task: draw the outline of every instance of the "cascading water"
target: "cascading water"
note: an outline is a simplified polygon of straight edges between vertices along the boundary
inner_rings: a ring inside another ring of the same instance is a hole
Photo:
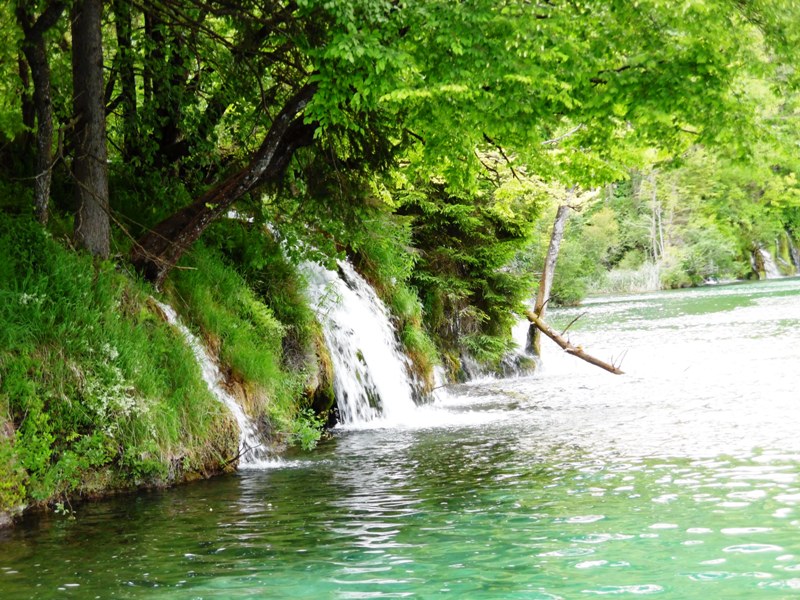
[[[244,412],[240,405],[223,387],[224,379],[217,365],[198,338],[182,323],[174,309],[170,306],[156,301],[156,303],[164,314],[168,322],[179,330],[192,350],[201,369],[203,378],[212,394],[230,410],[236,421],[240,431],[239,442],[239,468],[257,468],[279,463],[275,459],[271,459],[254,423]]]
[[[764,268],[765,279],[774,279],[782,277],[782,275],[773,257],[770,252],[763,248],[759,248],[758,251],[760,254]]]
[[[402,352],[391,325],[388,311],[369,285],[348,262],[339,261],[341,275],[312,263],[306,263],[305,268],[309,281],[308,294],[321,322],[334,367],[334,384],[340,423],[344,425],[356,425],[378,420],[394,423],[410,422],[416,409],[413,397],[413,386],[408,373],[409,360]]]

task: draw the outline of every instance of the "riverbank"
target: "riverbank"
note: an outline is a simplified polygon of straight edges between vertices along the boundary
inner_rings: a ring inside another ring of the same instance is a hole
[[[0,215],[0,254],[5,258],[0,270],[0,370],[0,523],[7,525],[26,508],[67,505],[81,499],[149,487],[162,487],[226,472],[236,467],[239,453],[237,425],[203,380],[195,358],[180,333],[166,322],[151,296],[157,292],[110,263],[100,263],[65,247],[31,220]],[[189,327],[198,334],[219,361],[226,387],[252,420],[258,423],[271,452],[277,454],[290,443],[314,444],[320,433],[310,414],[326,416],[332,405],[331,376],[315,348],[312,313],[307,310],[290,322],[281,322],[235,271],[227,267],[220,252],[200,245],[166,284],[160,298],[173,304]],[[283,344],[294,350],[289,357]]]
[[[244,448],[236,443],[236,428],[228,411],[210,390],[181,331],[165,322],[159,303],[171,304],[181,321],[218,364],[220,384],[258,436],[267,461],[292,444],[312,448],[326,426],[350,418],[335,408],[335,393],[361,405],[353,414],[377,414],[388,396],[403,394],[410,408],[433,388],[433,366],[443,364],[449,378],[464,376],[468,363],[488,372],[501,370],[514,345],[511,334],[515,308],[529,295],[530,273],[502,267],[528,239],[524,230],[515,230],[498,242],[494,234],[474,240],[474,227],[502,227],[493,214],[474,209],[477,215],[459,230],[458,259],[418,261],[416,253],[432,258],[447,244],[437,232],[452,229],[452,216],[444,213],[416,240],[408,218],[376,212],[369,232],[359,232],[349,244],[317,250],[289,228],[288,239],[275,228],[244,216],[219,220],[187,252],[158,289],[140,279],[128,261],[131,241],[127,236],[113,239],[118,254],[106,262],[72,248],[69,217],[53,214],[46,230],[23,210],[0,212],[0,249],[7,260],[0,267],[0,438],[0,512],[14,515],[29,507],[58,507],[86,497],[145,487],[160,487],[233,469]],[[359,340],[337,367],[339,381],[346,379],[342,369],[356,369],[349,378],[359,389],[334,392],[336,356],[354,327],[365,327],[358,308],[350,307],[347,327],[326,317],[346,294],[325,288],[311,294],[310,263],[316,263],[328,279],[360,294],[383,324],[366,333],[372,338],[379,328],[396,372],[414,381],[408,385],[387,384],[383,373],[365,375],[375,357]],[[458,266],[475,252],[469,272]]]
[[[672,265],[667,262],[663,263],[646,262],[634,269],[613,268],[589,284],[587,291],[588,297],[645,293],[673,289],[680,289],[700,287],[711,285],[724,285],[759,280],[776,279],[797,276],[799,271],[793,264],[781,261],[778,266],[767,251],[762,250],[764,258],[759,265],[755,265],[747,278],[733,278],[692,280],[684,276]],[[768,269],[764,264],[771,265]]]

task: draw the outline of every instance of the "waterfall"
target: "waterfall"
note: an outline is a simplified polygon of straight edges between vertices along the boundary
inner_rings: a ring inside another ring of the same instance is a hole
[[[783,277],[771,253],[763,248],[759,248],[758,251],[761,257],[764,269],[764,274],[766,279],[773,279]]]
[[[305,263],[304,268],[309,281],[308,294],[323,328],[323,333],[332,359],[334,374],[334,386],[340,423],[344,425],[357,425],[378,420],[396,423],[412,421],[416,406],[413,399],[414,387],[409,376],[409,359],[403,354],[390,321],[389,312],[373,290],[348,262],[339,261],[341,275],[312,263]]]
[[[278,463],[274,459],[270,460],[269,454],[254,422],[248,417],[235,399],[224,387],[224,379],[222,373],[201,342],[180,320],[174,309],[170,306],[156,301],[156,303],[164,314],[168,322],[179,330],[192,350],[201,369],[203,378],[212,394],[230,410],[238,425],[240,433],[239,438],[239,468],[256,468]]]

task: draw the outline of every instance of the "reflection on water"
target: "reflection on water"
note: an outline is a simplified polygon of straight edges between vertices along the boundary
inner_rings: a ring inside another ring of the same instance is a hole
[[[594,301],[569,334],[593,353],[606,358],[627,351],[623,366],[629,374],[618,378],[560,353],[555,345],[545,345],[545,369],[535,377],[451,387],[436,406],[423,409],[418,422],[358,431],[341,430],[314,454],[291,457],[284,469],[239,474],[168,491],[144,493],[81,506],[74,521],[55,516],[31,518],[18,530],[0,534],[0,598],[435,598],[580,598],[651,595],[666,598],[793,598],[800,594],[800,438],[797,434],[800,349],[800,283],[793,279],[756,284]],[[566,325],[579,312],[572,309],[551,313],[553,323]]]

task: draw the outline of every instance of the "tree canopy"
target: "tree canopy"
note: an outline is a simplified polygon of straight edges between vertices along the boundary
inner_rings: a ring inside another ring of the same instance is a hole
[[[82,99],[97,96],[90,83],[102,76],[106,123],[94,122],[105,129],[111,182],[110,205],[101,200],[88,225],[85,216],[75,220],[79,229],[109,219],[139,240],[131,246],[134,265],[147,277],[158,282],[210,224],[239,200],[268,198],[273,213],[292,208],[300,219],[313,219],[314,206],[336,204],[346,213],[356,192],[392,171],[391,186],[406,190],[443,185],[447,193],[468,197],[479,193],[481,181],[498,182],[498,163],[515,179],[530,176],[566,185],[595,186],[618,180],[653,146],[673,157],[698,143],[721,149],[733,157],[747,156],[759,142],[791,147],[797,133],[767,119],[750,82],[763,81],[771,98],[780,98],[797,85],[796,55],[800,7],[796,1],[746,2],[735,0],[540,1],[359,0],[337,1],[116,0],[105,4],[94,27],[101,45],[74,44],[86,37],[67,26],[92,3],[87,0],[16,0],[0,10],[3,27],[0,121],[11,177],[35,179],[37,214],[46,221],[51,172],[92,199],[103,199],[102,184],[81,177]],[[79,74],[68,67],[83,56],[96,73]],[[105,243],[78,237],[78,242],[101,255]],[[54,199],[59,209],[77,210],[62,197]],[[138,181],[139,193],[130,193],[129,181]],[[96,235],[109,237],[108,226],[101,226]],[[312,208],[297,211],[298,198]]]

